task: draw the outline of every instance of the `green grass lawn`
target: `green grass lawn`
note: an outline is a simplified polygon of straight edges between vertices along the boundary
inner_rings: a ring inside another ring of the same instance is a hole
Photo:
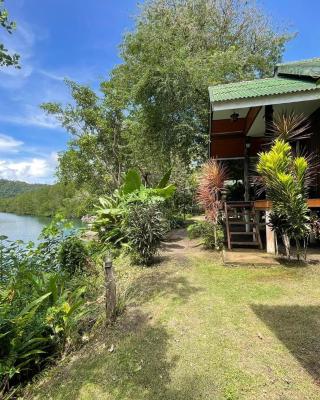
[[[80,353],[69,358],[48,373],[48,377],[32,390],[29,398],[48,399],[160,400],[239,399],[277,399],[285,400],[320,399],[320,266],[252,268],[242,267],[224,267],[217,254],[205,252],[183,256],[142,271],[134,283],[135,293],[130,305],[114,327],[83,348]]]

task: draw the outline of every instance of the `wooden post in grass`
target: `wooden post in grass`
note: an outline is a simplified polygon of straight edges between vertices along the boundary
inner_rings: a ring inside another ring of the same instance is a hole
[[[113,267],[111,258],[107,257],[105,261],[104,268],[105,266],[105,290],[106,312],[106,325],[110,324],[111,323],[115,320],[116,308],[116,285],[113,272]]]

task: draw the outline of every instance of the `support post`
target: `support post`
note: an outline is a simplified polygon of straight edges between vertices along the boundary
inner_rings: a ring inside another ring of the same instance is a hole
[[[112,261],[110,258],[106,258],[104,266],[105,270],[105,293],[106,315],[106,325],[110,324],[111,323],[115,320],[116,308],[116,285],[113,272],[113,268]]]
[[[244,201],[247,202],[250,200],[250,193],[249,174],[249,161],[247,156],[246,154],[244,161],[244,197]]]
[[[275,255],[276,253],[276,248],[275,235],[274,231],[272,231],[270,226],[268,224],[270,215],[270,211],[266,210],[265,214],[266,226],[266,249],[267,253]]]
[[[244,152],[245,150],[244,165],[244,190],[245,190],[244,194],[244,198],[245,202],[249,202],[250,198],[250,194],[249,173],[249,161],[248,150],[251,144],[246,142]],[[250,216],[248,210],[245,208],[243,209],[244,213],[244,218],[247,223],[245,226],[245,230],[246,232],[250,232],[250,223],[249,225],[250,220]]]

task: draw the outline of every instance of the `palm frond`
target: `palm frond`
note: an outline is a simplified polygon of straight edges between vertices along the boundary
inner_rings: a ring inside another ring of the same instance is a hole
[[[273,122],[270,124],[269,129],[268,136],[271,136],[272,139],[278,138],[282,139],[287,142],[297,141],[309,138],[311,134],[311,124],[307,117],[304,116],[304,114],[297,114],[293,112],[284,112],[275,114]]]

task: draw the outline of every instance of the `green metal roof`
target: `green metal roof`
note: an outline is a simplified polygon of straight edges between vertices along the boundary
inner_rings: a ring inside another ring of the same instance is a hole
[[[304,77],[308,77],[316,79],[320,78],[320,58],[314,58],[312,59],[304,60],[286,63],[279,64],[276,66],[275,73],[277,75],[291,75]]]
[[[235,83],[221,84],[209,87],[209,96],[211,102],[219,102],[242,99],[281,94],[285,94],[308,91],[319,90],[320,92],[320,86],[316,85],[315,81],[310,81],[298,79],[278,77],[271,78],[259,79],[248,81],[244,81]]]

